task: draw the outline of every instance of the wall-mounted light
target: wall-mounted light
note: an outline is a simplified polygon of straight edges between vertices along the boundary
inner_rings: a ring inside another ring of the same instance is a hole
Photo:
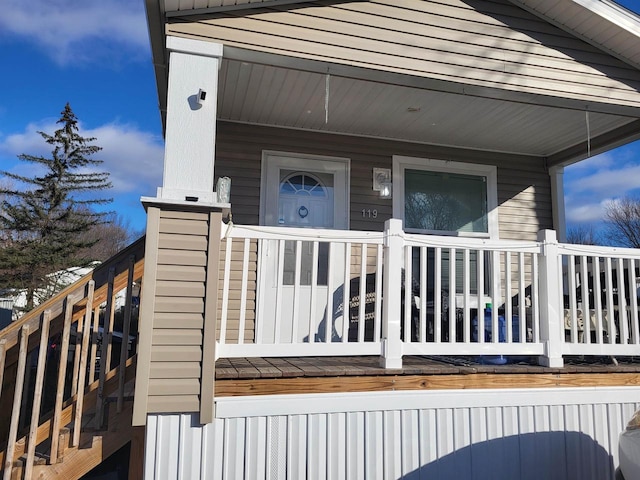
[[[230,199],[231,179],[228,177],[220,177],[217,182],[216,190],[218,203],[230,203]]]
[[[392,194],[391,170],[382,168],[373,168],[373,190],[379,192],[381,198],[391,198]]]

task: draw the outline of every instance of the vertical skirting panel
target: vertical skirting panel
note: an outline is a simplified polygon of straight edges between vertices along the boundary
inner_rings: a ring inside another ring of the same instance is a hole
[[[618,388],[614,389],[546,389],[407,393],[336,394],[226,398],[218,400],[217,417],[212,424],[200,425],[198,414],[150,415],[147,424],[146,479],[286,479],[345,479],[450,478],[476,480],[501,478],[536,479],[612,479],[617,462],[617,437],[636,408],[640,407],[640,388]]]

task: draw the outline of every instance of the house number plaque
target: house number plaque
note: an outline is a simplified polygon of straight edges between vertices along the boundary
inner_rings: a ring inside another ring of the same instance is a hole
[[[365,218],[377,218],[378,214],[377,210],[375,209],[362,209],[362,217]]]

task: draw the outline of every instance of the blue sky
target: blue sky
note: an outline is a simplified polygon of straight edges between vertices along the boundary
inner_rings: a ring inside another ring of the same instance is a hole
[[[104,149],[95,157],[104,160],[103,169],[110,172],[114,187],[109,194],[115,199],[111,207],[136,230],[144,229],[146,217],[139,200],[141,196],[154,196],[162,176],[163,144],[146,22],[142,0],[3,0],[0,22],[0,59],[4,68],[0,78],[0,169],[26,173],[25,168],[16,158],[21,153],[47,155],[50,150],[38,134],[38,130],[52,133],[65,103],[69,102],[80,121],[81,135],[97,137],[96,144]],[[565,170],[566,215],[569,224],[595,223],[602,219],[605,203],[625,195],[640,195],[640,141],[587,160]],[[640,12],[640,0],[617,2],[636,12]]]

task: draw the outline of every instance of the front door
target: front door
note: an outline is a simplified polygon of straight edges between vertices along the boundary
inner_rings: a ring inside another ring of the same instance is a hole
[[[316,253],[317,277],[314,286],[312,277],[314,253],[312,240],[304,242],[263,240],[260,245],[260,257],[256,330],[257,341],[263,343],[295,342],[308,341],[309,335],[316,335],[319,327],[326,314],[328,277],[329,245],[321,242]],[[277,153],[265,153],[263,157],[261,203],[261,224],[273,226],[324,229],[348,229],[348,210],[347,205],[349,160],[345,159]],[[339,285],[339,279],[345,277],[342,268],[332,268],[333,285]],[[331,246],[331,257],[340,256],[340,247]],[[299,267],[296,267],[297,247],[301,247]],[[276,315],[280,321],[276,329]],[[312,288],[314,297],[311,302]]]

